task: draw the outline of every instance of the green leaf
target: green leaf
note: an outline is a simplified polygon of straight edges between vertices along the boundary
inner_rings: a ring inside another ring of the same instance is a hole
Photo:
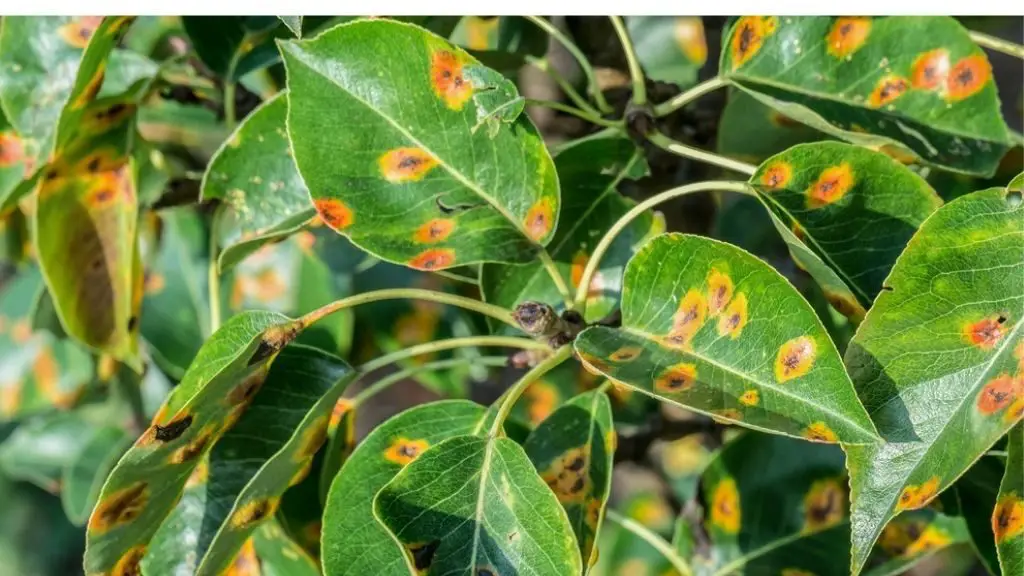
[[[418,457],[428,448],[446,439],[473,432],[483,425],[486,412],[482,406],[464,400],[447,400],[416,406],[391,418],[371,431],[346,462],[331,487],[325,509],[322,548],[324,572],[332,576],[378,574],[382,576],[408,576],[410,559],[385,528],[375,518],[373,507],[374,496],[411,461]]]
[[[579,549],[567,516],[553,493],[538,475],[523,449],[511,439],[461,435],[447,439],[430,448],[399,472],[375,497],[373,507],[374,514],[407,550],[417,570],[468,575],[514,573],[529,570],[539,575],[579,574],[582,570]]]
[[[788,245],[795,261],[810,273],[822,287],[829,302],[842,314],[860,320],[881,289],[883,281],[906,244],[922,222],[943,202],[922,178],[884,154],[837,142],[822,142],[795,146],[765,161],[750,180],[762,201],[772,214],[774,223]]]
[[[130,439],[120,427],[105,426],[95,431],[82,447],[80,453],[63,468],[61,480],[61,500],[68,519],[77,526],[84,525],[97,501],[104,481],[107,475],[130,443]]]
[[[542,57],[548,49],[548,35],[536,25],[521,17],[511,16],[493,17],[467,16],[460,19],[449,37],[452,42],[464,47],[483,64],[496,70],[511,78],[515,78],[521,68],[527,61],[529,56]],[[425,27],[444,37],[443,31],[430,26]],[[414,19],[403,19],[416,24]]]
[[[151,101],[138,112],[138,130],[144,141],[166,148],[183,147],[204,158],[208,157],[215,153],[229,135],[226,126],[218,120],[216,112],[203,105],[183,104],[173,100],[156,99]]]
[[[509,417],[510,420],[520,423],[528,430],[533,430],[549,417],[567,401],[585,390],[589,380],[588,375],[575,360],[570,359],[556,367],[529,385],[514,405]]]
[[[749,16],[738,19],[723,43],[720,74],[768,106],[792,118],[828,134],[856,144],[875,147],[887,146],[905,156],[954,171],[983,175],[992,173],[1010,144],[989,62],[983,51],[973,43],[965,29],[952,18],[941,16],[909,17],[773,17]]]
[[[599,558],[591,572],[595,574],[681,576],[673,570],[671,562],[656,548],[635,533],[614,522],[605,522],[600,529]],[[671,529],[672,511],[667,502],[655,491],[643,491],[632,495],[620,506],[625,515],[662,536],[666,536]]]
[[[182,25],[199,57],[211,70],[228,82],[235,82],[249,72],[269,66],[279,60],[279,55],[271,41],[280,23],[277,18],[270,16],[184,16],[182,20]]]
[[[551,160],[536,129],[524,115],[498,122],[496,131],[474,128],[497,104],[490,91],[479,89],[470,78],[502,78],[447,41],[414,26],[385,20],[362,20],[334,27],[315,39],[280,43],[288,73],[289,93],[288,129],[297,166],[324,221],[376,256],[418,269],[436,270],[478,262],[523,262],[534,258],[538,244],[546,244],[554,232],[559,210],[558,180]],[[380,72],[380,58],[394,55],[386,75]]]
[[[798,144],[832,139],[831,137],[774,110],[742,90],[730,90],[729,98],[719,120],[716,142],[716,148],[719,153],[741,161],[759,164],[769,157],[779,153]]]
[[[679,234],[664,234],[649,241],[625,267],[621,330],[595,325],[579,335],[574,344],[581,360],[593,370],[646,394],[747,427],[825,442],[873,442],[876,438],[871,422],[860,404],[836,350],[813,310],[792,286],[766,264],[738,248],[706,238]]]
[[[611,404],[603,391],[592,391],[574,397],[555,411],[532,432],[523,445],[523,449],[565,510],[574,534],[582,558],[588,567],[596,561],[595,540],[600,527],[611,486],[613,458],[616,438],[612,420]]]
[[[1024,318],[1024,205],[1003,189],[989,189],[956,199],[934,213],[915,234],[884,284],[888,287],[878,297],[847,350],[845,361],[860,397],[886,444],[848,447],[853,503],[853,522],[859,527],[853,538],[853,572],[858,572],[886,522],[901,510],[919,508],[952,483],[1024,415],[1024,401],[1016,384]]]
[[[971,543],[987,572],[996,576],[1000,575],[993,530],[992,517],[996,504],[1000,483],[1005,471],[1005,463],[999,458],[992,456],[983,456],[968,469],[944,496],[949,495],[949,498],[940,499],[940,503],[944,504],[951,499],[955,501],[957,510],[966,523],[970,536]]]
[[[32,173],[31,164],[33,160],[28,154],[21,138],[6,117],[2,109],[0,109],[0,207],[6,208],[9,196],[24,179],[30,177]]]
[[[204,343],[186,374],[154,418],[154,423],[126,453],[108,477],[89,522],[85,565],[86,573],[109,571],[118,565],[135,567],[142,558],[142,553],[160,524],[174,507],[189,476],[220,434],[227,430],[242,415],[266,376],[271,362],[301,327],[298,323],[276,313],[250,311],[231,318]]]
[[[887,525],[875,548],[867,566],[866,576],[885,576],[908,573],[910,569],[943,550],[960,548],[961,556],[966,556],[973,564],[974,558],[970,551],[968,543],[970,539],[967,525],[962,517],[943,514],[931,508],[903,512]],[[952,572],[953,567],[949,564],[944,564],[945,569]]]
[[[278,16],[277,18],[298,38],[302,38],[302,32],[303,16]]]
[[[591,252],[604,232],[636,204],[622,196],[615,189],[624,178],[636,179],[647,174],[647,167],[642,155],[632,142],[623,138],[588,139],[563,150],[555,157],[555,165],[563,192],[561,224],[551,242],[549,252],[566,284],[576,289]],[[615,240],[604,257],[591,285],[586,309],[587,321],[598,321],[616,309],[621,289],[622,270],[645,236],[664,230],[664,222],[647,212],[632,222]],[[511,309],[521,302],[530,300],[550,303],[558,309],[564,308],[564,303],[549,273],[539,261],[523,265],[484,264],[480,279],[481,291],[486,301]]]
[[[255,554],[259,561],[261,573],[267,576],[319,576],[320,572],[318,564],[305,553],[302,548],[287,536],[276,522],[271,521],[263,524],[256,530],[252,538]]]
[[[16,429],[0,446],[0,467],[6,476],[31,482],[44,489],[54,493],[59,490],[63,470],[77,459],[93,435],[94,427],[77,413],[54,413],[33,418]]]
[[[635,16],[626,16],[625,21],[628,32],[646,76],[653,80],[672,83],[682,86],[692,85],[696,80],[698,72],[706,62],[708,51],[701,17]]]
[[[266,379],[241,419],[219,438],[209,453],[203,478],[205,495],[198,521],[190,520],[194,504],[190,503],[173,513],[153,538],[144,566],[153,573],[182,571],[198,574],[219,574],[229,566],[232,560],[260,524],[273,517],[284,491],[310,471],[313,456],[325,439],[330,412],[338,398],[356,373],[337,357],[315,349],[294,345],[285,348],[272,366]],[[181,538],[182,527],[194,534],[195,538]]]
[[[665,443],[661,448],[658,460],[660,470],[664,473],[677,500],[685,504],[696,496],[699,479],[704,470],[711,459],[712,454],[708,446],[714,442],[706,433],[693,433]]]
[[[1024,424],[1018,424],[1009,434],[1008,455],[1005,474],[1000,485],[997,503],[992,515],[992,527],[996,534],[996,542],[998,553],[999,565],[1004,575],[1018,574],[1024,570]]]
[[[215,235],[220,253],[218,263],[221,270],[228,270],[264,243],[292,234],[316,215],[306,188],[292,158],[285,126],[288,107],[286,93],[281,93],[262,105],[248,116],[210,161],[201,186],[201,200],[216,199],[222,201],[216,217]]]

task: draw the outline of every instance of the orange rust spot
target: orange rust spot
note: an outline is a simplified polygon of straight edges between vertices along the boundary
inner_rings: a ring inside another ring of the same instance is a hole
[[[678,45],[689,61],[696,63],[702,63],[706,61],[707,55],[707,46],[703,27],[701,19],[697,17],[680,17],[675,19],[674,32],[674,37]]]
[[[587,504],[587,506],[584,521],[589,528],[596,529],[599,520],[602,507],[602,502],[597,499],[590,499]]]
[[[706,321],[708,310],[707,300],[702,292],[696,289],[690,289],[681,301],[678,309],[673,317],[673,326],[668,337],[674,337],[684,345],[696,334]]]
[[[23,318],[18,320],[12,325],[11,332],[11,337],[15,344],[23,344],[31,338],[32,334],[32,329],[28,320]]]
[[[814,422],[806,427],[802,432],[803,437],[811,441],[827,443],[835,443],[839,440],[836,435],[826,423],[822,422]]]
[[[193,470],[186,482],[186,488],[197,486],[204,484],[208,481],[209,471],[208,460],[201,460]]]
[[[735,480],[731,478],[725,478],[716,485],[712,496],[711,517],[711,523],[724,532],[731,534],[738,533],[741,521],[741,513],[739,495]]]
[[[609,365],[602,359],[585,352],[578,352],[578,356],[586,369],[593,374],[600,376],[604,376],[604,373],[609,370]]]
[[[831,30],[828,35],[826,44],[828,53],[838,58],[844,58],[853,54],[864,45],[869,35],[871,27],[871,19],[867,17],[841,17],[836,19]]]
[[[312,468],[313,462],[311,458],[305,461],[293,475],[289,481],[288,485],[289,487],[294,486],[302,482],[309,474]]]
[[[168,460],[172,464],[182,464],[190,462],[201,456],[213,438],[214,430],[214,425],[210,424],[199,431],[193,439],[173,452]]]
[[[147,545],[138,545],[129,549],[117,562],[109,574],[109,576],[142,576],[141,563],[145,555],[147,549]]]
[[[946,90],[948,99],[955,102],[965,99],[979,92],[991,78],[991,67],[986,57],[982,53],[959,60],[952,68],[946,78]]]
[[[612,362],[623,363],[630,362],[638,357],[641,352],[641,348],[634,346],[623,346],[611,354],[609,358]]]
[[[707,293],[708,311],[710,316],[714,317],[718,315],[732,299],[734,288],[732,280],[728,275],[721,272],[715,268],[712,268],[707,279],[708,288]]]
[[[556,387],[544,380],[539,380],[528,387],[524,394],[527,404],[527,413],[529,420],[535,426],[544,420],[553,412],[559,401],[560,395]]]
[[[278,505],[280,501],[280,497],[268,497],[254,500],[247,503],[237,510],[232,516],[230,520],[231,525],[235,528],[248,528],[260,523],[269,518],[276,512]]]
[[[801,123],[787,116],[776,111],[772,110],[769,114],[769,119],[774,125],[785,128],[797,128],[803,126]]]
[[[712,420],[720,424],[732,424],[743,420],[743,414],[739,410],[732,408],[726,408],[722,409],[717,409],[712,411]]]
[[[267,376],[268,366],[257,370],[245,378],[229,392],[226,399],[230,406],[246,405],[251,401],[262,386]]]
[[[936,49],[921,54],[915,61],[912,68],[911,83],[914,88],[929,90],[940,89],[944,87],[950,70],[950,62],[948,50],[943,49]]]
[[[294,456],[295,461],[300,462],[304,460],[311,459],[327,439],[327,435],[329,423],[329,417],[325,415],[312,422],[304,432],[301,444]]]
[[[260,565],[252,538],[248,538],[245,542],[226,571],[221,574],[221,576],[260,576],[261,572]]]
[[[746,406],[756,406],[759,402],[760,398],[758,390],[750,389],[752,390],[747,390],[742,393],[739,398],[740,403]]]
[[[976,346],[984,350],[990,350],[1005,336],[1006,331],[1003,325],[1007,321],[1005,317],[998,315],[994,315],[976,322],[965,325],[962,330],[962,335],[969,344]]]
[[[0,132],[0,168],[6,168],[21,162],[25,159],[25,152],[20,138],[12,131]]]
[[[467,18],[466,22],[467,38],[466,46],[475,50],[486,50],[490,44],[490,37],[497,31],[499,20],[496,16],[491,18],[473,16]]]
[[[590,445],[586,444],[569,450],[552,462],[548,469],[541,474],[541,477],[548,485],[561,503],[571,503],[582,502],[590,490],[589,471],[589,461]]]
[[[577,288],[582,280],[582,276],[589,261],[589,256],[584,250],[578,250],[573,258],[570,271],[570,280],[573,287]],[[593,287],[597,277],[596,274],[593,281],[592,279],[591,286]]]
[[[934,476],[921,485],[909,485],[905,487],[901,493],[896,506],[897,511],[918,509],[924,506],[937,495],[940,481],[939,476]]]
[[[348,398],[340,398],[333,408],[329,423],[329,429],[333,429],[337,427],[344,415],[354,406],[354,402]]]
[[[1024,373],[1024,339],[1021,339],[1015,347],[1013,353],[1014,357],[1018,360],[1018,370]]]
[[[437,165],[437,160],[423,149],[415,147],[402,147],[383,153],[378,160],[380,172],[389,183],[402,183],[420,180]]]
[[[845,508],[846,494],[842,484],[837,479],[822,479],[814,482],[811,486],[804,498],[804,531],[812,531],[822,529],[837,524],[845,515]]]
[[[88,43],[95,31],[103,20],[103,16],[87,16],[74,19],[58,29],[58,33],[61,38],[72,47],[84,49]]]
[[[819,208],[833,203],[839,200],[853,187],[854,177],[851,166],[845,162],[840,165],[827,168],[820,174],[818,179],[807,191],[807,207],[812,208]]]
[[[144,275],[144,292],[147,294],[156,294],[161,292],[166,286],[166,281],[164,276],[157,272],[151,272]]]
[[[94,74],[89,80],[86,85],[78,95],[77,95],[70,105],[74,108],[82,108],[95,99],[100,90],[105,77],[106,62],[102,62],[99,66]]]
[[[32,366],[32,371],[37,387],[50,402],[58,408],[68,408],[77,400],[77,394],[60,391],[60,376],[58,363],[50,347],[46,346],[39,350]]]
[[[697,377],[697,368],[695,364],[689,363],[680,363],[669,367],[659,375],[654,384],[654,391],[669,394],[682,392],[691,388],[696,381]]]
[[[411,259],[408,263],[410,267],[421,270],[434,270],[449,267],[454,264],[456,256],[454,249],[428,249]]]
[[[314,200],[314,205],[319,215],[323,222],[336,231],[341,231],[352,225],[354,221],[354,215],[351,209],[341,200],[334,198],[322,198]]]
[[[22,386],[20,382],[7,382],[0,385],[0,415],[7,417],[13,416],[18,410],[21,404]]]
[[[554,217],[553,210],[553,204],[550,197],[544,197],[537,201],[534,205],[530,207],[523,221],[526,230],[529,237],[536,241],[539,241],[546,237],[552,230]]]
[[[1016,492],[1011,492],[1001,496],[997,502],[991,519],[993,532],[996,542],[1000,543],[1024,533],[1024,502]]]
[[[792,176],[792,166],[788,162],[782,161],[776,161],[769,166],[761,176],[761,184],[770,189],[777,189],[785,187],[789,182]]]
[[[908,91],[910,84],[905,78],[895,75],[890,74],[882,77],[868,98],[867,103],[869,107],[878,108],[891,103]]]
[[[755,16],[745,16],[740,18],[736,25],[730,48],[732,60],[732,70],[737,69],[751,59],[761,48],[765,38],[769,33],[765,28],[762,18]]]
[[[131,522],[139,516],[147,504],[150,494],[146,482],[137,482],[111,494],[98,503],[89,520],[89,530],[96,534],[103,533],[117,526]]]
[[[717,327],[718,334],[721,336],[727,336],[734,340],[738,338],[748,320],[748,310],[747,299],[744,293],[741,292],[734,297],[718,320]]]
[[[858,321],[864,318],[866,311],[860,303],[849,293],[838,293],[823,287],[824,295],[831,306],[837,311],[849,318]]]
[[[431,308],[417,308],[412,311],[399,317],[395,324],[395,339],[403,346],[422,343],[431,340],[436,333],[442,316],[439,311]]]
[[[431,83],[435,94],[443,100],[447,108],[454,110],[461,110],[466,101],[472,96],[473,88],[470,82],[463,77],[463,64],[457,56],[449,51],[443,50],[433,53],[431,64]]]
[[[425,440],[411,440],[404,437],[397,437],[384,453],[385,460],[404,466],[417,458],[424,451],[429,447],[429,443]]]
[[[978,394],[976,402],[979,412],[985,415],[990,415],[1005,408],[1015,401],[1021,393],[1019,380],[1004,373],[989,381]]]
[[[95,109],[90,109],[84,116],[82,120],[82,130],[86,132],[101,133],[123,122],[135,114],[137,107],[135,103],[120,101],[122,102],[115,102],[106,107]]]
[[[935,526],[929,525],[920,536],[909,545],[903,553],[904,557],[913,557],[928,551],[940,549],[948,545],[951,541],[949,535]]]
[[[780,347],[775,361],[774,370],[776,380],[781,383],[791,380],[804,375],[811,369],[816,355],[816,347],[814,341],[810,338],[805,336],[795,338],[786,342]]]
[[[452,219],[442,218],[435,218],[425,223],[417,229],[414,235],[414,241],[418,243],[435,243],[440,242],[448,238],[456,226],[456,221]]]
[[[1003,417],[1004,422],[1011,424],[1016,422],[1024,416],[1024,397],[1020,397],[1024,388],[1024,376],[1019,376],[1015,379],[1018,393],[1018,398],[1012,403]]]

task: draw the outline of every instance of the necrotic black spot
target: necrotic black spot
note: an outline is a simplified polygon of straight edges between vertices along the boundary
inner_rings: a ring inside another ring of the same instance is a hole
[[[193,421],[192,415],[186,415],[184,418],[171,422],[165,426],[155,425],[155,438],[160,441],[165,442],[173,440],[181,436],[191,425]]]
[[[440,544],[440,540],[436,540],[420,546],[411,546],[410,551],[413,557],[415,569],[419,571],[427,570],[431,565],[435,554]]]

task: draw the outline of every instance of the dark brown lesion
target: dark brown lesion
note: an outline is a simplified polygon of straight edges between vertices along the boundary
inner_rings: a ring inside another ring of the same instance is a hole
[[[200,433],[193,441],[178,449],[172,456],[172,463],[179,464],[190,462],[194,460],[203,453],[210,439],[210,434],[208,433]]]
[[[154,436],[156,440],[166,442],[174,440],[181,436],[191,425],[193,421],[192,415],[187,415],[182,418],[171,422],[164,426],[158,424],[154,426]]]
[[[424,158],[412,155],[403,155],[397,166],[401,170],[413,171],[426,162]]]
[[[416,458],[420,453],[420,449],[417,445],[409,443],[401,445],[398,449],[398,453],[403,456],[412,459]]]
[[[101,531],[105,531],[122,524],[130,522],[137,518],[143,510],[148,500],[148,485],[144,482],[139,482],[119,493],[115,493],[108,501],[101,501],[96,510],[90,524],[92,528]]]
[[[432,564],[435,554],[441,543],[440,539],[422,544],[414,544],[407,546],[412,557],[414,566],[417,571],[425,571],[429,569]]]
[[[749,51],[751,46],[758,38],[757,34],[752,24],[748,23],[741,28],[739,37],[738,50],[741,56]]]

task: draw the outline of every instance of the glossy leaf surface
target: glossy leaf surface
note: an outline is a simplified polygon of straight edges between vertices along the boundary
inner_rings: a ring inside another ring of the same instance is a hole
[[[322,542],[323,568],[328,576],[375,574],[391,576],[409,576],[411,559],[375,517],[373,507],[374,496],[408,464],[418,458],[425,450],[449,438],[474,432],[481,427],[485,416],[485,408],[467,401],[451,400],[421,405],[401,413],[375,428],[359,445],[343,467],[331,487],[324,514],[324,530]]]
[[[727,421],[761,430],[827,442],[872,442],[876,437],[870,421],[860,404],[834,346],[814,312],[794,288],[766,264],[739,249],[707,238],[669,233],[649,241],[626,266],[622,304],[622,328],[590,327],[574,341],[581,360],[594,370],[639,391]]]
[[[538,244],[546,244],[552,236],[559,214],[558,180],[551,160],[535,128],[525,116],[508,113],[523,104],[509,82],[446,41],[414,26],[374,19],[339,25],[314,39],[280,43],[288,71],[289,95],[288,128],[298,168],[324,221],[363,248],[384,259],[420,269],[436,270],[477,262],[530,260]],[[387,73],[381,73],[379,63],[384,54],[394,54]]]
[[[886,285],[849,346],[845,360],[860,397],[886,444],[848,447],[853,502],[854,544],[853,572],[857,572],[886,522],[900,510],[920,508],[951,484],[1024,414],[1024,400],[1020,385],[1021,328],[1024,319],[1024,206],[1004,189],[989,189],[956,199],[933,214],[915,234],[886,281]]]
[[[708,53],[703,24],[700,17],[640,16],[626,16],[625,21],[628,32],[646,76],[654,80],[685,86],[692,84],[696,81],[698,72],[706,61]]]
[[[590,254],[606,230],[636,204],[618,193],[616,188],[623,179],[636,179],[647,174],[646,162],[633,143],[623,138],[601,138],[586,140],[562,150],[556,157],[555,164],[562,192],[562,206],[561,223],[549,246],[549,251],[565,283],[574,290],[579,283]],[[649,212],[634,220],[612,243],[591,283],[590,295],[587,302],[587,321],[600,320],[616,308],[621,290],[622,270],[645,236],[663,230],[664,223]],[[485,300],[509,309],[524,301],[530,300],[549,303],[560,309],[564,308],[561,297],[548,272],[539,261],[523,265],[486,264],[482,267],[480,285]]]
[[[202,183],[202,200],[218,199],[222,203],[217,215],[215,234],[220,253],[219,266],[222,271],[229,269],[263,243],[295,232],[316,214],[306,188],[291,156],[285,121],[288,107],[286,94],[279,94],[249,115],[211,160]]]
[[[922,178],[884,154],[835,141],[795,146],[764,161],[750,180],[762,201],[772,214],[774,223],[789,246],[794,260],[811,274],[823,289],[829,301],[839,312],[860,320],[877,295],[894,262],[918,227],[943,202]]]
[[[1024,570],[1024,424],[1019,424],[1009,433],[1008,454],[1005,474],[1000,485],[998,498],[992,516],[992,525],[998,553],[999,564],[1004,575],[1017,574]]]
[[[1010,144],[988,58],[952,17],[773,17],[750,16],[739,19],[725,39],[720,68],[721,74],[769,106],[819,130],[860,145],[888,145],[927,163],[966,173],[991,174]]]
[[[532,432],[522,446],[545,482],[566,511],[582,558],[587,566],[592,565],[596,555],[595,541],[603,518],[605,505],[611,489],[611,475],[616,438],[612,418],[611,403],[602,391],[592,391],[574,397],[555,411]]]

